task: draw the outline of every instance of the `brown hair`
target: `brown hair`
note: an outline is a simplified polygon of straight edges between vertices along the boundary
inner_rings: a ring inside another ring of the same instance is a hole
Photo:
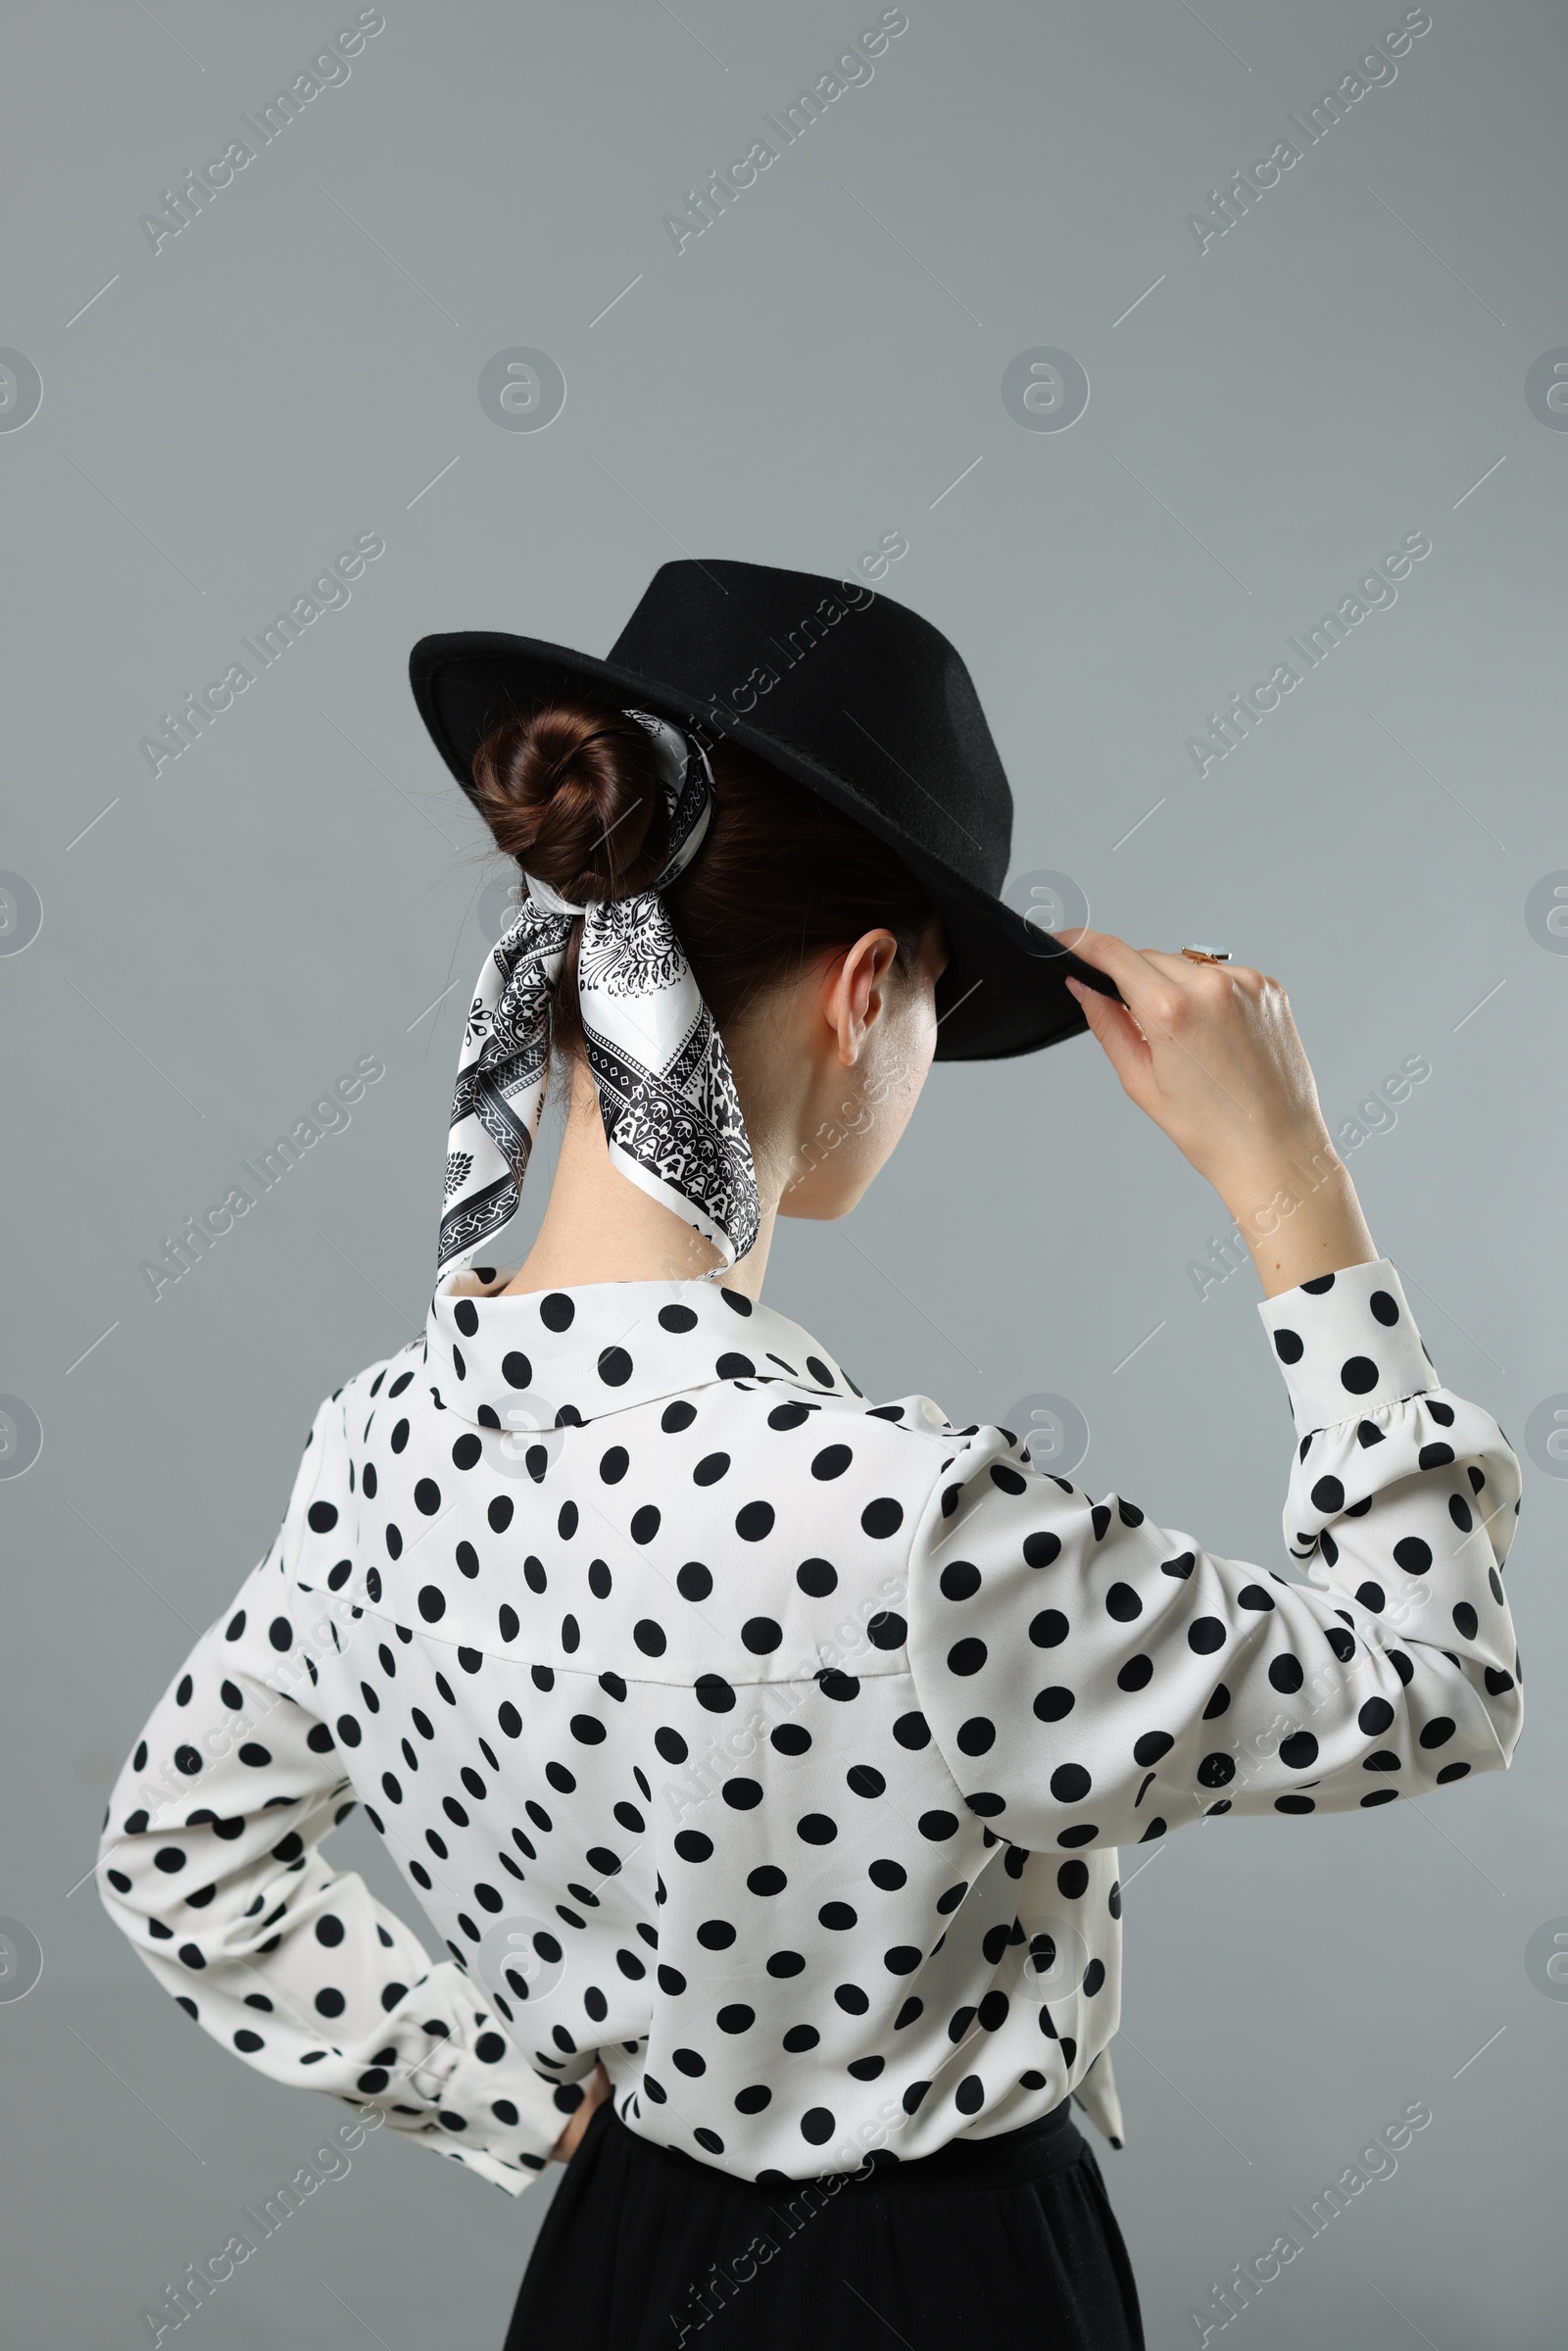
[[[664,893],[670,920],[721,1033],[767,991],[823,949],[847,947],[869,929],[886,927],[898,942],[898,967],[909,973],[934,910],[920,885],[893,850],[824,801],[726,739],[705,738],[715,786],[709,833],[691,863]],[[479,746],[473,764],[477,803],[500,848],[526,871],[576,902],[622,898],[647,888],[667,859],[667,816],[651,739],[639,722],[620,711],[564,698],[500,726]],[[581,927],[574,927],[552,1013],[552,1046],[580,1054],[583,1040],[574,975]]]

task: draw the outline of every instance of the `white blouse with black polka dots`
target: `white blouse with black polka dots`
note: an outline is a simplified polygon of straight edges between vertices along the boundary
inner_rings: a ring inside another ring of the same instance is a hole
[[[317,1413],[280,1533],[156,1706],[112,1793],[97,1869],[104,1902],[151,1970],[207,2032],[271,2079],[324,2089],[515,2194],[536,2178],[601,2056],[629,2128],[744,2178],[776,2183],[1016,2129],[1077,2091],[1112,2136],[1121,2127],[1103,2063],[1120,2012],[1118,1851],[1218,1812],[1301,1814],[1386,1804],[1509,1761],[1522,1714],[1514,1636],[1499,1575],[1518,1510],[1518,1461],[1490,1413],[1440,1387],[1390,1262],[1331,1274],[1259,1305],[1296,1417],[1284,1538],[1304,1583],[1213,1554],[1113,1493],[1096,1502],[995,1425],[956,1430],[924,1396],[873,1407],[807,1332],[742,1295],[695,1282],[498,1297],[501,1274],[447,1275],[433,1293],[424,1337],[341,1387]],[[438,1962],[354,1873],[335,1872],[321,1839],[360,1801],[451,1954]]]

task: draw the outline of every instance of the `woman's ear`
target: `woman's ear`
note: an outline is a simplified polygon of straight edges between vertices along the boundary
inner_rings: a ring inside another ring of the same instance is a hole
[[[835,1039],[837,1057],[844,1066],[852,1066],[858,1058],[869,1031],[884,1009],[890,973],[898,953],[897,940],[885,928],[868,931],[829,966],[824,978],[821,1003],[822,1014]]]

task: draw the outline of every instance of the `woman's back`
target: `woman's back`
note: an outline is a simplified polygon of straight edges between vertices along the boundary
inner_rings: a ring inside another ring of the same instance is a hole
[[[1081,2083],[1119,2021],[1118,1847],[1213,1812],[1364,1807],[1503,1763],[1518,1730],[1512,1630],[1493,1561],[1511,1529],[1517,1470],[1489,1414],[1438,1389],[1391,1267],[1378,1260],[1263,1304],[1302,1428],[1286,1517],[1300,1545],[1319,1542],[1318,1590],[1259,1574],[1036,1468],[1008,1431],[952,1428],[926,1397],[871,1407],[808,1333],[741,1293],[699,1283],[612,1283],[533,1295],[468,1295],[486,1276],[448,1276],[433,1296],[425,1338],[348,1382],[318,1412],[280,1536],[155,1716],[112,1806],[127,1908],[152,1913],[205,2023],[270,2073],[367,2099],[500,2181],[538,2168],[601,2055],[632,2131],[764,2183],[851,2169],[879,2146],[906,2161],[1043,2117]],[[408,1933],[316,1848],[358,1794],[453,1954],[433,1971]],[[210,1798],[157,1843],[134,1824],[151,1745]],[[260,2016],[250,1954],[267,1954],[270,2019]]]

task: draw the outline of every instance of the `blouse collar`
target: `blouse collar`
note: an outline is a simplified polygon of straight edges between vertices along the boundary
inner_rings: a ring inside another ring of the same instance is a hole
[[[812,1396],[861,1396],[861,1392],[808,1333],[783,1315],[736,1291],[700,1281],[608,1283],[505,1297],[491,1294],[512,1277],[506,1272],[476,1267],[455,1269],[437,1281],[426,1321],[426,1360],[439,1403],[475,1426],[516,1429],[578,1425],[645,1402],[724,1381],[778,1383]],[[469,1279],[491,1288],[476,1295],[456,1295],[456,1284]]]

